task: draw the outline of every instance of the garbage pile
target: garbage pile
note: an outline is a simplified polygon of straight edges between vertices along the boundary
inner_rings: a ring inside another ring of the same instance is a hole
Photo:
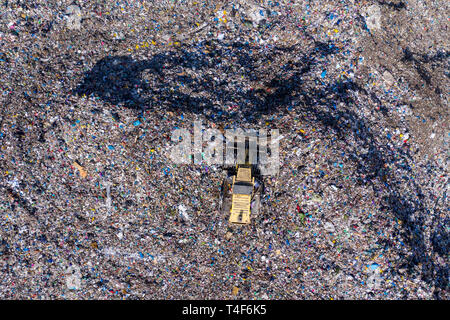
[[[448,145],[450,134],[448,128],[449,48],[446,39],[448,6],[439,1],[198,1],[1,1],[0,11],[0,298],[7,299],[449,299]],[[280,168],[277,174],[265,177],[260,211],[248,226],[232,226],[219,209],[220,189],[226,173],[222,164],[179,164],[170,159],[174,129],[187,128],[193,136],[193,121],[201,121],[204,129],[279,129]]]

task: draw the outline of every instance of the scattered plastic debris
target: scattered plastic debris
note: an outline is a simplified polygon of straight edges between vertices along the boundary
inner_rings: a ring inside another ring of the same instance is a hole
[[[291,1],[69,1],[3,1],[0,5],[0,265],[2,270],[1,299],[221,299],[228,296],[245,299],[448,299],[448,91],[448,6],[432,1]],[[279,130],[279,171],[257,183],[263,190],[258,212],[249,226],[230,226],[220,209],[221,185],[227,175],[222,165],[205,163],[205,148],[187,156],[191,164],[174,163],[169,156],[174,131],[185,129],[194,136],[193,122],[202,121],[201,134],[237,128]],[[192,164],[194,157],[202,160],[200,164]]]

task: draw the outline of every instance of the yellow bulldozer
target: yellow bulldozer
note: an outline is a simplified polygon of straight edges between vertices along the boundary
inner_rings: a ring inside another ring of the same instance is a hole
[[[220,209],[224,215],[228,216],[229,223],[233,225],[243,225],[250,224],[252,217],[256,217],[259,214],[261,205],[261,196],[264,191],[264,183],[258,165],[258,159],[252,151],[251,155],[249,138],[241,138],[244,141],[245,155],[241,164],[235,160],[234,164],[230,167],[226,168],[227,175],[224,179],[222,184],[220,200]],[[234,149],[234,155],[237,156],[237,142],[231,144]],[[256,146],[258,151],[259,145]],[[229,143],[226,147],[229,148]]]
[[[251,216],[255,216],[259,213],[260,207],[260,199],[263,187],[262,182],[255,178],[257,172],[253,165],[243,164],[245,165],[236,165],[236,167],[228,169],[229,176],[225,178],[222,185],[221,200],[222,213],[229,216],[229,222],[232,224],[237,224],[241,225],[251,223]]]
[[[242,224],[246,224],[250,223],[251,201],[253,193],[254,185],[254,177],[252,177],[251,167],[241,167],[237,166],[237,174],[233,178],[232,191],[231,206],[229,222],[232,223]]]

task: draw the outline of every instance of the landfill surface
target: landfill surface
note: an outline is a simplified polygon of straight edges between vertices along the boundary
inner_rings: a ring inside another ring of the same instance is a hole
[[[99,1],[0,1],[0,299],[449,299],[449,207],[448,194],[449,128],[448,107],[450,67],[449,40],[449,2],[428,0],[332,1]],[[193,121],[201,121],[204,128],[280,129],[280,172],[265,177],[260,213],[246,226],[232,226],[218,207],[224,171],[220,165],[174,163],[169,157],[172,132],[179,127],[193,130]]]

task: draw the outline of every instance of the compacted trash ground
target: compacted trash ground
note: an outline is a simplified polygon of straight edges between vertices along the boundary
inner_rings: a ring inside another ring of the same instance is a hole
[[[448,2],[423,0],[363,1],[179,1],[173,0],[143,1],[2,1],[0,10],[0,298],[7,299],[449,299],[449,226],[448,185],[449,129],[448,106],[449,82]],[[279,172],[265,177],[260,209],[249,225],[233,226],[220,209],[221,186],[226,173],[222,164],[180,164],[170,158],[173,130],[186,128],[193,135],[195,121],[201,121],[203,129],[279,129]]]

